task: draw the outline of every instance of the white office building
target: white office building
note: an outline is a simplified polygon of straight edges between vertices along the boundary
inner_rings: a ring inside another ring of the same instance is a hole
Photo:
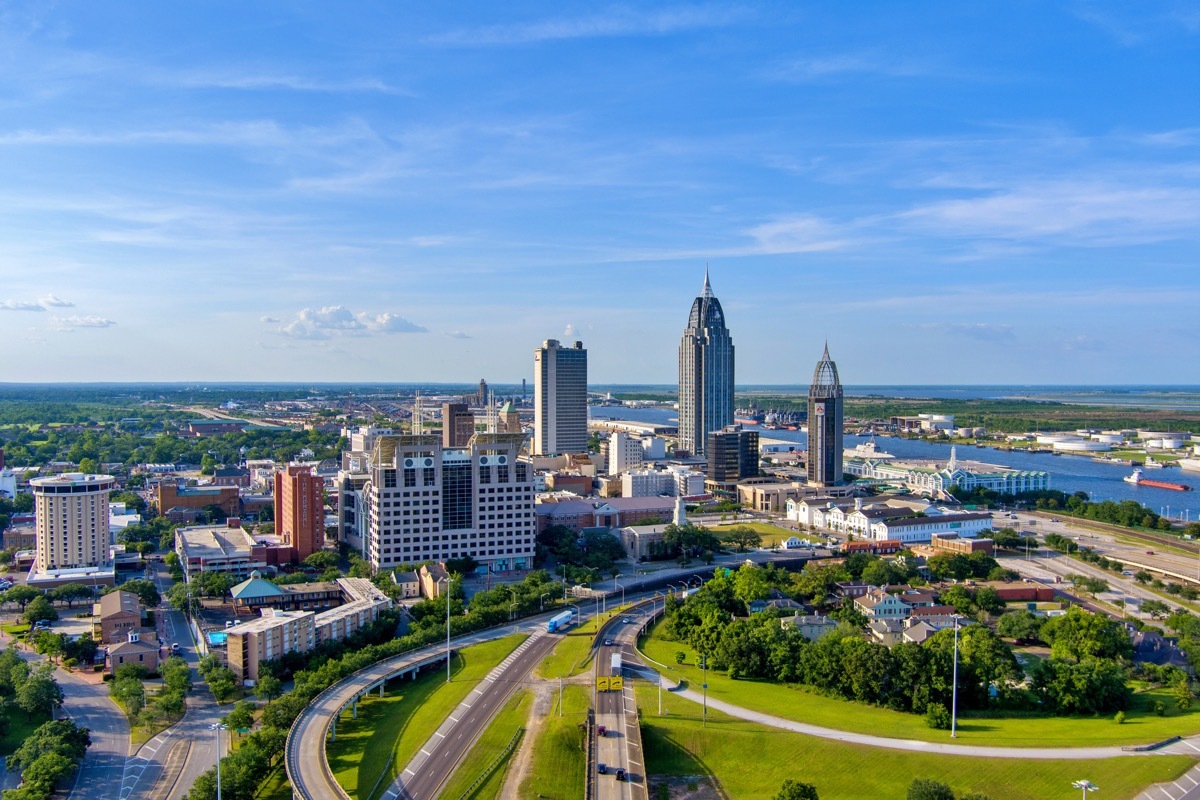
[[[535,382],[534,390],[535,418],[534,455],[570,454],[586,452],[588,439],[587,420],[587,352],[579,340],[571,348],[563,347],[558,340],[550,339],[534,352]]]

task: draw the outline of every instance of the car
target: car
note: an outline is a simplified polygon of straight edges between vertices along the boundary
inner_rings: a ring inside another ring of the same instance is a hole
[[[604,646],[613,646],[614,642],[611,638],[607,638],[603,641]]]
[[[617,781],[624,781],[626,778],[626,770],[623,768],[617,768],[615,772],[615,777]]]
[[[176,642],[171,644],[171,650],[173,653],[177,653],[181,651],[180,643]]]
[[[630,617],[625,617],[621,620],[623,624],[631,624],[634,620]]]
[[[1124,570],[1123,572],[1122,570],[1122,575],[1126,577],[1132,577],[1134,574],[1134,572],[1130,570]]]
[[[607,768],[604,763],[598,763],[597,770],[598,774],[607,774]]]
[[[1146,553],[1148,555],[1155,555],[1155,551],[1153,550],[1147,550]]]
[[[236,623],[235,621],[231,620],[227,620],[225,623],[225,628],[229,628],[233,627]]]
[[[601,737],[605,737],[607,730],[605,725],[597,725],[596,730],[597,736]]]

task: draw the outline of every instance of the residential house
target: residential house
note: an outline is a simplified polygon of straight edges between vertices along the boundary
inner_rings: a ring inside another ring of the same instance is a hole
[[[810,641],[815,641],[821,638],[836,628],[839,623],[830,617],[821,615],[797,615],[790,617],[780,617],[780,624],[782,628],[794,627],[804,638]]]
[[[141,603],[137,595],[129,592],[119,590],[102,596],[99,601],[93,604],[93,638],[99,643],[115,643],[126,642],[130,633],[136,632],[141,626],[143,614]]]

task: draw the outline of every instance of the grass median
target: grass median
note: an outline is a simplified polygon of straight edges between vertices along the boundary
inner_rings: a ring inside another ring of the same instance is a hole
[[[547,658],[543,660],[536,670],[537,676],[544,679],[568,678],[582,673],[591,667],[595,652],[592,647],[595,637],[601,626],[625,612],[633,604],[627,603],[626,605],[612,608],[603,614],[569,630]]]
[[[501,796],[507,773],[507,767],[516,751],[508,752],[502,764],[495,764],[497,758],[509,744],[518,730],[525,725],[532,697],[529,691],[521,690],[514,694],[497,714],[466,755],[447,783],[439,796],[451,800],[494,800]],[[493,769],[482,782],[467,794],[471,786],[489,768]]]
[[[991,715],[980,712],[960,713],[958,720],[958,740],[963,744],[1011,747],[1074,747],[1143,744],[1200,731],[1200,707],[1180,711],[1169,688],[1135,692],[1133,708],[1126,712],[1126,721],[1120,725],[1110,716],[1054,716],[1034,714]],[[922,716],[829,697],[801,685],[753,680],[732,680],[725,672],[707,671],[708,697],[774,716],[828,728],[886,737],[938,742],[947,741],[948,733],[928,728]],[[659,623],[641,643],[642,650],[653,660],[669,666],[662,671],[666,677],[684,681],[697,689],[705,681],[694,650],[685,644],[659,638],[663,623]],[[1168,708],[1163,717],[1155,714],[1154,704],[1160,701]],[[677,651],[685,653],[685,664],[675,664]]]
[[[646,713],[641,718],[648,773],[653,777],[713,776],[727,796],[741,800],[767,800],[775,796],[786,778],[814,784],[822,800],[858,800],[865,797],[900,798],[914,778],[934,779],[949,784],[956,793],[981,792],[997,800],[1066,800],[1080,796],[1071,783],[1085,777],[1101,787],[1107,799],[1133,798],[1150,784],[1175,779],[1197,762],[1188,756],[1133,756],[1092,760],[1026,760],[934,755],[854,745],[783,731],[733,718],[710,709],[706,727],[702,725],[700,706],[677,696],[666,698],[667,717]],[[651,686],[638,686],[639,706],[648,710],[656,707],[656,696]]]
[[[535,739],[528,744],[533,750],[529,771],[518,790],[518,798],[544,798],[548,800],[575,800],[584,796],[585,784],[586,754],[584,750],[584,732],[581,726],[585,722],[591,695],[589,686],[569,685],[564,687],[562,717],[556,704],[551,709]]]
[[[357,720],[346,710],[337,721],[337,740],[327,742],[326,753],[335,779],[352,798],[367,800],[380,796],[448,716],[482,679],[527,637],[520,634],[463,648],[455,653],[451,663],[452,680],[448,683],[442,670],[427,671],[415,680],[401,678],[389,682],[383,698],[373,695],[359,702]]]

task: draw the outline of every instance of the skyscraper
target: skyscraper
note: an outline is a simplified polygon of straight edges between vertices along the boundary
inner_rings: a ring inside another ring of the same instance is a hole
[[[324,483],[322,478],[315,474],[312,466],[305,464],[290,464],[274,476],[274,514],[276,531],[295,551],[297,560],[302,561],[308,556],[322,549],[324,544]]]
[[[720,303],[711,291],[707,266],[702,293],[695,300],[679,347],[679,446],[696,456],[705,454],[708,433],[721,430],[734,421],[734,348]]]
[[[717,431],[709,432],[707,439],[707,454],[706,477],[713,483],[716,491],[729,491],[735,488],[738,481],[759,477],[759,432],[752,429],[743,429],[741,425],[734,424]]]
[[[843,391],[835,363],[831,360],[826,342],[824,353],[815,370],[808,398],[808,426],[807,477],[810,484],[820,486],[832,486],[841,484],[843,479]]]
[[[545,340],[542,347],[535,351],[535,437],[533,454],[540,455],[584,453],[587,449],[587,352],[579,340],[570,348],[562,347],[557,339]]]

